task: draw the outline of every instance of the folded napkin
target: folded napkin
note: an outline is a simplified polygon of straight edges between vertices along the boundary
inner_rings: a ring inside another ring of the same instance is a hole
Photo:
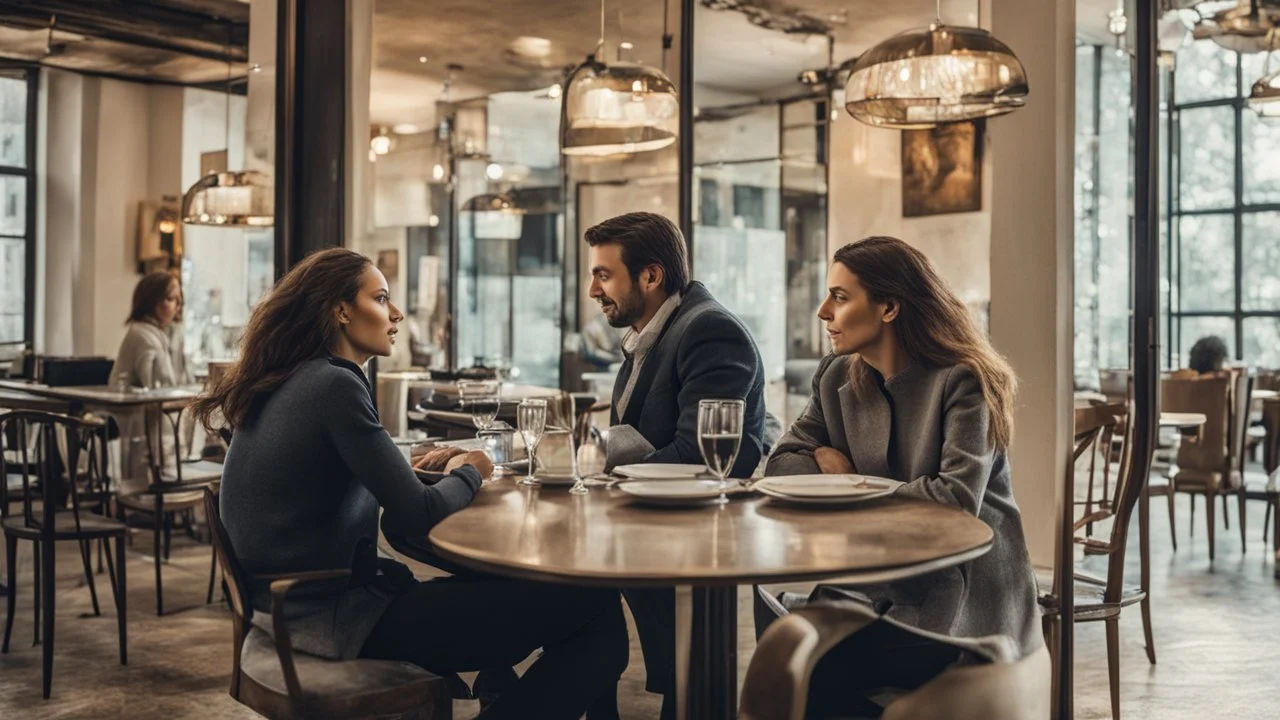
[[[616,425],[603,431],[602,436],[604,441],[606,456],[606,473],[618,466],[639,463],[656,450],[632,425]]]

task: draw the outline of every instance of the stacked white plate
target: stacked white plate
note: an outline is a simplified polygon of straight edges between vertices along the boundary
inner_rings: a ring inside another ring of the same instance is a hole
[[[823,474],[768,477],[760,480],[752,487],[763,494],[778,501],[807,505],[843,505],[870,500],[890,495],[903,483],[891,479],[852,474]]]
[[[705,465],[695,464],[672,464],[654,463],[652,464],[636,464],[619,466],[613,469],[613,474],[629,480],[679,480],[712,478]]]
[[[710,479],[687,479],[637,480],[617,484],[617,489],[630,496],[634,501],[645,504],[669,506],[688,506],[709,504],[718,501],[722,493],[719,481]],[[737,483],[733,482],[727,489],[726,494],[731,494],[742,491]]]

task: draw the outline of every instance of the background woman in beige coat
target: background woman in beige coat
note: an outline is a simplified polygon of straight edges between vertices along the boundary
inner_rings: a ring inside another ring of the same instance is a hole
[[[144,388],[168,387],[191,383],[182,350],[182,343],[173,341],[173,332],[179,329],[183,299],[179,279],[168,271],[149,273],[139,281],[133,293],[131,310],[127,320],[127,332],[120,346],[109,382],[113,388]],[[121,431],[121,468],[125,480],[147,481],[148,455],[145,431],[147,423],[156,428],[159,418],[138,413],[116,415]],[[162,452],[161,465],[170,468],[175,462],[170,432],[160,432]]]

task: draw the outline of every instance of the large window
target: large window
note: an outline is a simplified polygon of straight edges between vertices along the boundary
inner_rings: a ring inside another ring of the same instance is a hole
[[[32,341],[34,332],[34,308],[30,300],[34,295],[34,149],[36,73],[33,69],[6,67],[0,63],[0,346]]]
[[[1076,66],[1075,279],[1075,379],[1078,387],[1093,388],[1098,386],[1100,369],[1128,367],[1130,354],[1131,198],[1130,64],[1127,57],[1100,46],[1084,45],[1077,47]]]
[[[1261,121],[1245,102],[1250,86],[1262,73],[1265,54],[1243,55],[1227,51],[1208,41],[1192,42],[1179,51],[1172,86],[1173,113],[1169,123],[1170,180],[1167,237],[1168,336],[1166,361],[1171,368],[1185,366],[1190,345],[1205,335],[1220,335],[1236,359],[1257,367],[1280,368],[1280,126]]]

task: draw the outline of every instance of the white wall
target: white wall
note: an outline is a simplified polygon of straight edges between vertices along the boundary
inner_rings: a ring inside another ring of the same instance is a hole
[[[45,353],[116,355],[138,275],[136,261],[137,218],[139,202],[180,195],[199,175],[199,152],[226,147],[225,107],[223,94],[86,77],[63,71],[45,70],[42,83],[43,122],[41,140],[45,161],[38,183],[38,249],[43,260],[39,324]],[[243,231],[187,227],[185,237],[187,253],[210,271],[231,262],[221,275],[244,283],[243,253],[229,252],[224,240],[231,233],[243,244]],[[243,159],[244,97],[232,97],[232,164]],[[234,296],[243,297],[243,286]]]
[[[97,156],[92,175],[85,177],[95,186],[91,234],[83,238],[92,241],[94,260],[93,318],[94,322],[92,353],[114,356],[121,340],[132,294],[138,278],[136,270],[136,240],[138,205],[148,198],[148,181],[150,125],[150,102],[148,85],[86,78],[84,83],[101,85],[97,118]]]
[[[899,238],[924,252],[963,300],[972,305],[990,300],[991,287],[989,270],[991,221],[991,152],[984,153],[983,166],[982,211],[918,218],[905,218],[902,214],[901,131],[869,127],[841,112],[831,128],[829,191],[829,249],[832,253],[843,245],[871,235],[887,235]]]

